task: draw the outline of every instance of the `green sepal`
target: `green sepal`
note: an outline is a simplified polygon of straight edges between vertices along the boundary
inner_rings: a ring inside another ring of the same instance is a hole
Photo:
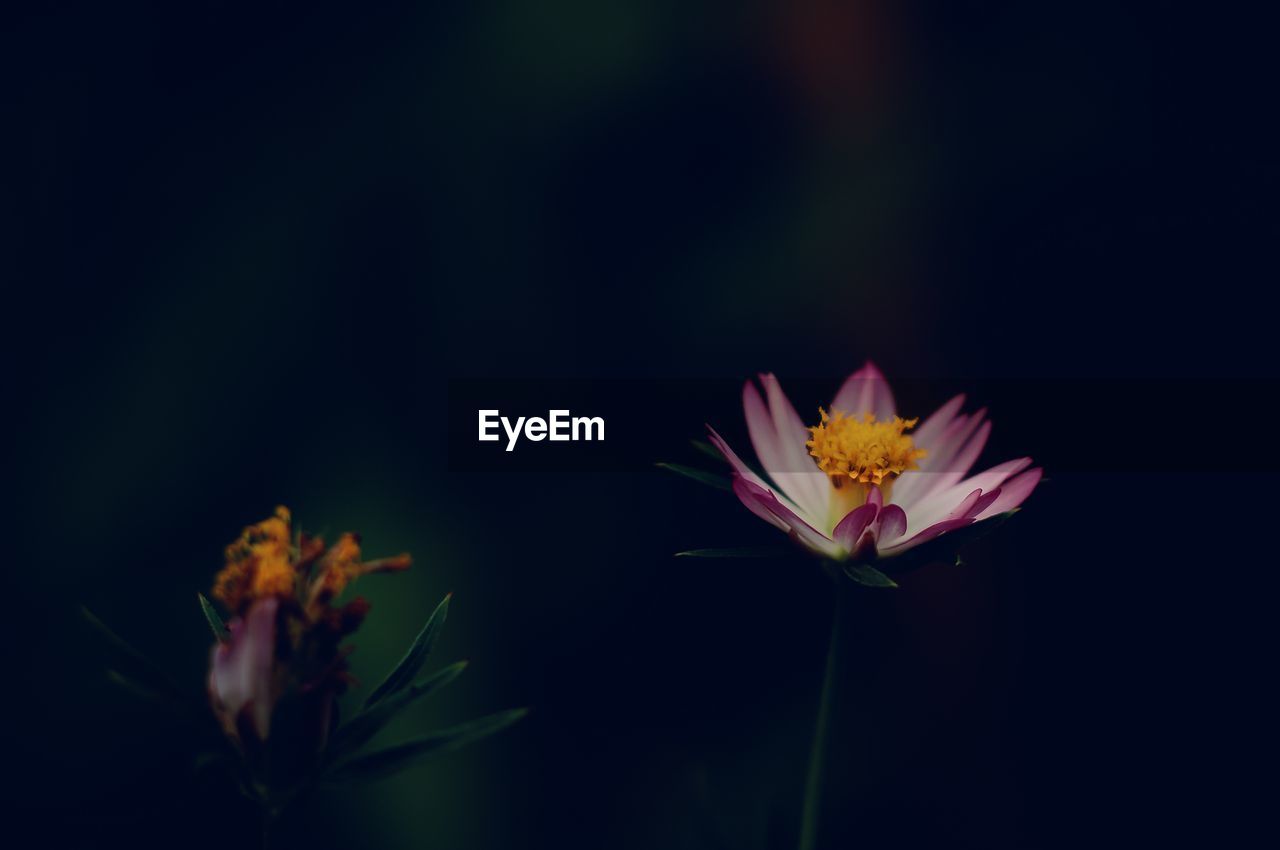
[[[221,643],[225,643],[230,637],[230,633],[225,624],[212,604],[203,594],[198,592],[198,598],[201,609],[215,638]]]
[[[897,588],[898,584],[876,568],[866,564],[845,563],[841,565],[845,575],[854,581],[865,586],[879,588]]]
[[[496,713],[488,716],[340,763],[330,770],[322,779],[329,782],[346,782],[370,780],[386,777],[437,755],[453,751],[502,730],[524,717],[529,709],[522,708]]]
[[[443,627],[452,595],[448,594],[437,606],[403,658],[387,677],[371,694],[364,704],[366,709],[408,687],[424,665],[429,654]]]

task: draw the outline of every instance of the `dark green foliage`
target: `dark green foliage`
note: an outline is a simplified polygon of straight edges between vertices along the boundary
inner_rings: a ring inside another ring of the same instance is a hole
[[[502,730],[525,716],[527,709],[514,709],[497,713],[463,724],[343,762],[325,775],[325,781],[346,782],[383,778],[434,756],[455,750]]]
[[[731,492],[732,488],[729,480],[721,475],[676,463],[660,462],[657,466],[687,477],[706,485]]]
[[[408,686],[424,664],[443,627],[451,598],[450,593],[438,605],[406,654],[384,681],[374,690],[365,703],[366,708],[373,706],[381,700],[393,695]]]
[[[224,642],[230,637],[229,632],[223,621],[209,600],[205,597],[203,593],[198,593],[198,600],[205,617],[215,638],[220,642]]]

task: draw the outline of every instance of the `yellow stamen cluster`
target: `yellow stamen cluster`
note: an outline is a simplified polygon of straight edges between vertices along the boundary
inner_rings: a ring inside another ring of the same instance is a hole
[[[829,475],[837,487],[849,482],[877,485],[908,470],[917,468],[916,461],[925,456],[926,450],[915,448],[912,437],[904,433],[916,425],[917,419],[904,420],[896,415],[892,420],[878,421],[872,413],[866,413],[860,418],[846,415],[834,409],[830,415],[820,407],[821,423],[808,429],[813,437],[806,444],[821,470]]]
[[[412,564],[408,553],[393,557],[361,562],[360,537],[352,533],[344,533],[319,561],[316,577],[312,584],[311,601],[326,601],[340,594],[347,584],[359,577],[371,573],[400,571],[408,568]]]
[[[295,589],[296,571],[292,563],[290,540],[290,512],[282,506],[276,509],[274,516],[245,528],[240,537],[225,549],[226,565],[216,578],[213,594],[233,611],[240,610],[244,601],[273,595],[291,595]]]
[[[244,529],[240,537],[226,548],[226,563],[216,578],[213,593],[232,613],[240,613],[256,599],[272,596],[298,599],[312,618],[320,616],[330,600],[338,596],[352,580],[367,573],[404,570],[410,566],[411,560],[407,554],[362,563],[358,535],[345,532],[326,553],[322,539],[301,534],[293,541],[290,512],[282,506],[276,509],[274,516]]]
[[[339,595],[349,582],[359,575],[361,554],[358,537],[351,533],[344,533],[337,542],[321,559],[317,582],[317,591],[331,597]]]

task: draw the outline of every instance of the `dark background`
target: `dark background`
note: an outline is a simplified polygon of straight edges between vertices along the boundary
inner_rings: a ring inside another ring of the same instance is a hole
[[[1012,524],[968,552],[964,568],[935,565],[908,576],[899,591],[861,594],[831,749],[823,846],[1045,847],[1257,839],[1274,763],[1273,477],[1275,202],[1273,24],[1216,10],[1106,3],[568,3],[401,4],[65,4],[6,12],[0,39],[6,167],[0,191],[0,269],[6,292],[9,572],[3,626],[7,827],[53,846],[234,846],[256,840],[253,814],[217,776],[192,772],[193,734],[111,686],[76,606],[87,604],[198,693],[209,645],[193,594],[209,587],[225,542],[283,501],[306,528],[362,531],[370,555],[414,551],[413,572],[361,582],[375,609],[353,657],[356,674],[376,682],[445,591],[456,593],[439,659],[472,658],[467,676],[386,734],[389,740],[515,704],[535,711],[510,732],[381,784],[321,795],[289,814],[285,828],[307,847],[779,848],[792,846],[831,608],[831,588],[809,562],[673,560],[678,549],[776,541],[734,498],[651,469],[654,460],[697,460],[686,441],[710,421],[744,447],[737,383],[757,370],[776,371],[806,417],[868,356],[903,384],[900,408],[924,415],[959,390],[991,408],[997,431],[983,463],[1030,452],[1050,475]],[[663,411],[639,393],[633,417],[653,430],[598,468],[479,470],[449,461],[448,384],[474,378],[721,387]]]

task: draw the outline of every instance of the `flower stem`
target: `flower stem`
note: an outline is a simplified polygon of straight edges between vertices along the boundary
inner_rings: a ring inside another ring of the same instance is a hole
[[[262,808],[262,820],[261,843],[262,850],[269,850],[274,845],[273,836],[274,829],[279,812],[276,808],[269,804],[264,804]]]
[[[837,581],[836,599],[821,695],[811,748],[802,812],[799,850],[813,850],[817,840],[825,759],[827,729],[839,663],[843,613],[847,604],[846,599],[848,592],[843,582]]]

